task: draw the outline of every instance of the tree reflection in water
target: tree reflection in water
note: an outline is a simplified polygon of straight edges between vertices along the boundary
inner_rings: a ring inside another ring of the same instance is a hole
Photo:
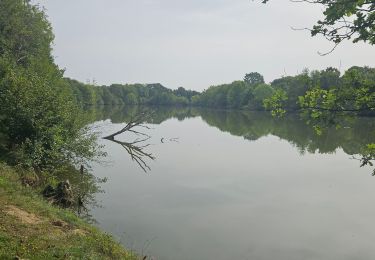
[[[207,109],[192,107],[146,107],[107,106],[105,107],[99,107],[88,110],[92,122],[96,121],[109,119],[114,123],[128,122],[142,111],[153,111],[153,113],[143,121],[143,123],[152,124],[159,124],[169,119],[173,118],[181,121],[188,118],[201,117],[204,122],[211,126],[218,128],[220,131],[229,133],[234,136],[241,136],[247,140],[251,141],[255,141],[264,136],[273,135],[287,141],[293,145],[299,150],[301,154],[308,153],[334,153],[337,149],[341,149],[347,154],[360,160],[359,166],[363,164],[369,167],[374,162],[375,154],[375,123],[374,117],[357,116],[349,113],[341,113],[329,114],[325,117],[320,117],[326,120],[316,120],[304,111],[286,114],[283,118],[275,118],[268,112],[236,110],[229,110]]]

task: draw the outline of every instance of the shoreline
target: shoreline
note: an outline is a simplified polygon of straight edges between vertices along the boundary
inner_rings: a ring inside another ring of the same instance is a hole
[[[74,214],[72,211],[54,206],[47,202],[34,188],[23,186],[21,183],[20,177],[15,168],[0,163],[0,202],[2,206],[0,209],[0,259],[7,259],[117,259],[134,260],[139,259],[136,253],[126,249],[110,235],[103,232]]]

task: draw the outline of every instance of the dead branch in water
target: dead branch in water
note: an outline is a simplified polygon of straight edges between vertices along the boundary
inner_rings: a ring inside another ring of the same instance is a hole
[[[140,144],[146,141],[152,137],[142,132],[132,129],[138,127],[142,127],[146,129],[152,129],[142,123],[152,115],[151,113],[142,112],[133,117],[121,130],[114,133],[103,138],[114,142],[121,145],[127,152],[131,157],[131,159],[137,163],[141,167],[144,172],[148,172],[146,171],[152,169],[147,165],[146,160],[147,158],[155,161],[155,157],[150,153],[144,151],[144,149],[150,145],[148,144]],[[115,137],[120,134],[125,132],[131,132],[137,135],[141,135],[146,138],[141,139],[137,139],[132,142],[127,142],[115,140]]]
[[[127,131],[127,132],[131,132],[136,134],[145,136],[149,138],[150,136],[144,133],[137,131],[132,128],[137,127],[142,127],[147,129],[151,129],[151,128],[143,124],[144,121],[149,118],[152,114],[150,113],[148,114],[144,112],[137,114],[135,117],[130,119],[130,120],[125,127],[121,129],[121,130],[114,133],[105,137],[103,137],[103,139],[114,140],[114,137]]]

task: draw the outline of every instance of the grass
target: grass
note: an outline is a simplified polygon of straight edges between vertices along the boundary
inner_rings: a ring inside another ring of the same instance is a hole
[[[22,186],[17,173],[13,168],[0,163],[0,259],[14,259],[18,257],[22,259],[119,259],[133,260],[138,259],[135,253],[126,250],[110,236],[101,232],[97,229],[76,216],[71,211],[55,207],[46,202],[36,191],[31,188]]]

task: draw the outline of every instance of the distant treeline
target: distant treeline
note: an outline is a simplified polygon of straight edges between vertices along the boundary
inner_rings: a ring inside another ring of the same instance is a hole
[[[375,108],[375,69],[367,67],[351,67],[342,76],[337,68],[329,68],[319,71],[315,70],[310,72],[306,69],[301,73],[295,76],[287,76],[274,80],[269,84],[265,83],[262,75],[255,72],[247,74],[243,81],[236,81],[230,84],[226,84],[217,86],[213,86],[206,90],[198,96],[193,97],[193,104],[205,107],[245,109],[252,110],[271,110],[277,112],[288,110],[297,110],[303,108],[335,110],[371,110]]]
[[[135,105],[139,104],[148,105],[181,105],[185,106],[191,104],[192,97],[199,94],[199,92],[185,89],[181,87],[176,90],[172,90],[165,87],[158,83],[152,84],[127,84],[123,85],[119,84],[113,84],[109,86],[96,86],[88,84],[84,84],[78,81],[72,79],[66,78],[66,82],[71,86],[77,102],[83,105]]]
[[[342,76],[337,68],[330,68],[319,71],[310,71],[306,69],[301,73],[295,76],[286,76],[273,80],[270,84],[266,84],[262,75],[256,72],[247,73],[243,80],[211,87],[201,93],[181,87],[175,90],[168,89],[160,84],[113,84],[109,86],[96,86],[81,83],[71,79],[65,79],[72,88],[78,104],[101,105],[116,105],[121,104],[132,105],[136,104],[157,105],[188,105],[215,108],[257,110],[270,110],[276,113],[304,108],[334,110],[372,111],[375,107],[375,69],[367,67],[355,67],[348,69]]]

